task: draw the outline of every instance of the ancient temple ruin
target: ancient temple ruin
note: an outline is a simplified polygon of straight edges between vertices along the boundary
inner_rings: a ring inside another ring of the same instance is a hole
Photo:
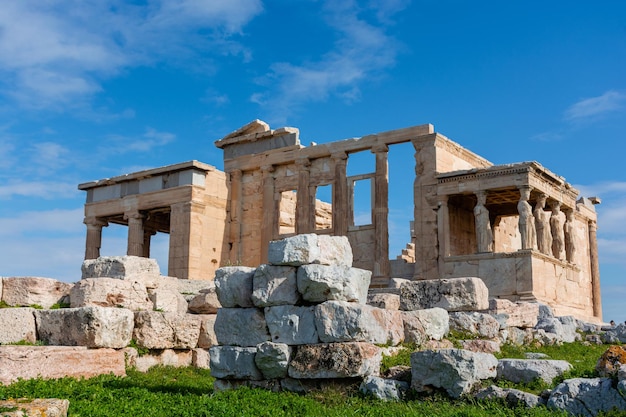
[[[416,280],[479,276],[489,288],[490,296],[515,300],[537,300],[551,305],[557,315],[571,315],[594,323],[602,320],[596,230],[595,198],[584,198],[565,180],[534,161],[497,166],[438,133],[428,124],[329,143],[302,146],[296,128],[273,129],[257,119],[214,143],[224,152],[224,172],[197,160],[82,184],[78,188],[87,192],[85,219],[87,230],[85,259],[98,258],[104,226],[113,223],[128,226],[128,255],[150,257],[150,237],[158,232],[170,234],[168,275],[189,279],[213,279],[216,268],[226,265],[256,266],[267,261],[269,241],[296,234],[313,233],[347,236],[354,252],[354,266],[372,271],[372,288],[385,288],[394,276]],[[388,154],[393,145],[412,144],[415,165],[405,167],[415,178],[412,191],[404,197],[413,201],[411,240],[403,257],[391,256],[389,248],[389,211]],[[371,172],[348,176],[346,166],[350,157],[361,152],[372,152],[375,162]],[[371,215],[365,224],[355,220],[355,196],[364,186],[371,197]],[[319,189],[325,189],[331,197],[326,202],[318,198]]]

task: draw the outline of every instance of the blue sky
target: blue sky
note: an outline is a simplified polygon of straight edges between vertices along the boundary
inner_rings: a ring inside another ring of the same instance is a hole
[[[536,160],[580,189],[583,195],[602,197],[599,213],[599,243],[605,320],[625,320],[626,284],[626,176],[624,169],[626,118],[626,4],[622,1],[526,1],[522,2],[291,0],[190,0],[152,1],[4,0],[0,12],[0,276],[45,276],[73,282],[79,279],[84,248],[83,195],[76,187],[80,183],[193,159],[222,167],[222,155],[212,142],[258,117],[275,127],[298,126],[303,144],[326,142],[425,123],[433,123],[436,130],[496,164]],[[125,249],[125,231],[111,227],[104,230],[103,254],[122,254]],[[153,245],[157,258],[166,249],[162,241]],[[392,175],[402,178],[402,163],[392,167]]]

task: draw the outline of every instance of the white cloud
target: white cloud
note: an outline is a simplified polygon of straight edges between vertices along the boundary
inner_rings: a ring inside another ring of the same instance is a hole
[[[267,91],[254,93],[249,100],[270,109],[273,118],[282,121],[302,102],[311,101],[323,101],[334,94],[348,102],[358,100],[360,96],[359,86],[365,81],[374,77],[382,71],[394,65],[398,49],[398,41],[389,36],[385,32],[389,23],[388,17],[406,5],[404,1],[394,1],[391,6],[385,6],[386,2],[371,2],[366,6],[361,6],[355,1],[337,1],[327,0],[324,6],[326,20],[328,25],[337,32],[339,38],[328,52],[315,61],[300,63],[278,62],[271,67],[270,73],[258,80],[260,85],[268,85]],[[372,11],[379,14],[381,21],[375,22],[368,21],[363,15]]]
[[[125,153],[128,152],[148,152],[154,149],[154,148],[166,145],[172,142],[176,139],[176,135],[172,133],[159,131],[151,127],[147,127],[145,132],[139,137],[132,137],[120,135],[110,135],[107,140],[114,142],[115,146],[108,146],[104,148],[101,148],[101,152]]]
[[[248,60],[247,52],[237,43],[227,38],[240,32],[245,24],[262,11],[261,0],[149,0],[138,5],[120,0],[110,0],[99,2],[84,2],[77,0],[5,0],[0,10],[0,95],[15,100],[21,107],[46,108],[61,108],[75,106],[101,90],[101,81],[131,67],[196,56],[198,51],[241,54]]]
[[[624,109],[624,105],[626,102],[626,94],[611,90],[597,97],[587,98],[579,101],[568,108],[565,112],[565,119],[571,121],[578,121],[593,118],[615,111]]]
[[[18,196],[25,197],[34,197],[46,199],[67,198],[76,197],[79,192],[75,183],[56,181],[23,181],[19,180],[12,180],[5,184],[0,184],[0,200],[7,199]]]
[[[15,238],[21,235],[32,234],[32,233],[41,234],[53,233],[58,234],[84,234],[85,227],[82,222],[84,215],[83,207],[72,209],[59,209],[44,211],[25,211],[11,217],[0,217],[0,236],[10,236]]]

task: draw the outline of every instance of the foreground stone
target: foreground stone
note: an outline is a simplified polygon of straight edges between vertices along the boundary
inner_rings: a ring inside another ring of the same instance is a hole
[[[112,373],[119,376],[125,376],[125,359],[123,350],[105,349],[91,349],[81,346],[74,347],[62,346],[0,346],[0,384],[10,384],[18,380],[18,378],[29,379],[40,377],[47,379],[61,378],[63,377],[88,378],[98,375]]]
[[[262,307],[281,305],[296,305],[300,299],[300,295],[297,290],[296,273],[296,267],[287,266],[260,265],[256,270],[253,277],[253,291],[251,297],[255,306]]]
[[[48,310],[35,310],[38,338],[49,345],[74,346],[83,346],[93,348],[122,348],[128,345],[132,337],[134,322],[133,312],[127,309],[89,306],[88,307]]]
[[[36,326],[35,322],[34,309],[30,308],[6,308],[0,310],[0,344],[10,344],[22,341],[31,343],[35,343],[36,339]]]
[[[252,347],[263,342],[270,341],[270,336],[266,322],[264,317],[263,310],[256,308],[223,308],[218,311],[214,325],[214,329],[217,340],[220,345],[227,345]]]
[[[253,277],[255,272],[255,268],[239,266],[233,267],[223,267],[216,270],[215,281],[215,285],[217,297],[222,307],[227,308],[244,307],[253,307],[254,305],[251,298],[253,289]]]
[[[601,356],[598,361],[595,368],[598,373],[601,377],[613,377],[617,376],[622,366],[626,364],[626,347],[614,345],[609,347]]]
[[[411,362],[412,376],[411,387],[418,392],[427,392],[434,388],[444,388],[451,398],[458,398],[470,392],[481,380],[495,377],[498,360],[491,354],[474,352],[457,349],[443,349],[436,351],[419,351],[411,354]]]
[[[567,371],[572,369],[572,365],[566,361],[562,360],[521,359],[501,359],[498,364],[497,371],[497,378],[517,383],[529,383],[537,379],[540,379],[549,384],[557,377],[562,375]]]
[[[420,310],[402,312],[403,322],[406,342],[412,342],[421,345],[432,339],[437,340],[441,340],[449,331],[449,315],[447,311],[441,308],[434,308],[430,309]]]
[[[291,378],[302,379],[314,379],[341,378],[362,377],[368,375],[378,375],[382,358],[381,349],[373,344],[360,342],[336,343],[299,346],[289,366],[288,373]]]
[[[386,379],[375,376],[366,376],[359,388],[361,393],[368,395],[381,400],[390,401],[398,401],[404,399],[410,387],[408,382],[390,379]]]
[[[138,346],[150,349],[188,349],[197,347],[200,334],[201,320],[198,316],[191,314],[181,315],[174,313],[151,311],[135,312],[135,327],[133,332],[133,336]]]
[[[255,358],[257,350],[255,347],[219,346],[214,346],[209,349],[211,374],[216,378],[242,380],[263,380],[263,375],[256,365]]]
[[[514,407],[523,406],[527,408],[535,407],[541,405],[545,405],[545,400],[541,397],[530,393],[515,389],[505,388],[501,388],[493,385],[483,389],[476,393],[475,398],[480,400],[501,398],[505,400],[509,406]]]
[[[268,263],[275,265],[284,265],[299,266],[309,264],[336,265],[341,265],[351,267],[353,259],[352,251],[347,237],[343,236],[334,236],[311,234],[302,234],[280,240],[270,242],[268,252]]]
[[[330,266],[324,265],[303,265],[297,269],[297,287],[304,300],[319,303],[331,300],[354,302],[362,304],[366,304],[367,298],[367,294],[371,279],[371,272],[366,270],[334,265]]]
[[[160,278],[160,270],[157,262],[155,259],[133,256],[111,256],[109,257],[100,257],[96,259],[85,260],[81,267],[82,279],[107,277],[110,278],[131,280],[143,282],[146,287],[157,287],[156,281]]]
[[[255,362],[258,368],[262,373],[265,379],[283,378],[287,376],[288,366],[292,353],[292,348],[286,344],[269,342],[265,342],[257,345],[257,352],[255,356]]]
[[[265,308],[265,318],[270,334],[272,342],[282,343],[290,345],[316,344],[320,342],[315,322],[315,306],[296,306],[284,305]]]
[[[66,417],[69,407],[69,401],[65,399],[29,399],[23,398],[21,399],[4,400],[0,401],[0,409],[6,410],[15,409],[15,411],[2,411],[2,417],[20,417],[24,416],[33,417]]]
[[[557,386],[552,392],[547,402],[548,408],[555,409],[564,410],[573,415],[578,416],[593,417],[602,411],[607,412],[613,410],[626,410],[626,400],[612,385],[612,380],[609,378],[577,378],[566,380]]]
[[[87,278],[76,283],[72,288],[70,294],[70,306],[73,308],[89,306],[112,307],[120,307],[135,311],[149,310],[153,310],[153,303],[150,299],[146,288],[143,283],[135,281],[123,280],[112,278]]]
[[[200,291],[200,294],[196,295],[189,301],[188,306],[189,311],[198,314],[216,314],[219,308],[223,307],[219,302],[216,292],[215,287],[212,288]]]
[[[413,281],[404,283],[400,289],[400,305],[401,309],[406,311],[417,310],[439,307],[451,312],[454,311],[469,311],[484,310],[489,307],[488,294],[488,290],[481,278],[471,277],[466,278],[440,279],[431,280]]]
[[[469,333],[483,338],[492,339],[497,338],[500,328],[500,323],[495,318],[490,315],[477,312],[452,312],[449,315],[451,329],[465,333]]]
[[[55,304],[62,302],[69,294],[73,284],[62,282],[51,278],[31,277],[5,277],[1,279],[2,281],[2,287],[1,300],[10,306],[25,307],[37,305],[44,308],[49,308]]]
[[[502,319],[506,327],[531,328],[537,324],[539,315],[539,303],[521,302],[515,303],[506,299],[497,299],[493,298],[489,300],[489,306],[488,313]]]
[[[319,338],[323,343],[356,341],[378,344],[384,344],[399,345],[404,339],[404,330],[402,324],[402,317],[400,311],[390,311],[362,304],[350,303],[343,301],[329,301],[315,306],[315,322]]]

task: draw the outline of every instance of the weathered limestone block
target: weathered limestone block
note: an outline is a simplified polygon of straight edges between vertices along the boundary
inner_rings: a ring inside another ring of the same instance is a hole
[[[475,398],[480,399],[492,399],[499,398],[503,399],[512,407],[525,406],[523,407],[530,408],[541,405],[545,405],[545,400],[538,396],[530,393],[515,389],[505,388],[501,388],[493,385],[483,389],[476,393]]]
[[[269,342],[263,342],[257,346],[257,352],[255,356],[255,362],[258,368],[262,373],[265,379],[283,378],[287,376],[289,362],[292,354],[292,348],[286,344]]]
[[[399,401],[405,398],[410,386],[408,382],[382,378],[369,375],[371,376],[366,376],[359,388],[360,392],[364,394],[381,400],[390,401]]]
[[[389,310],[400,310],[400,297],[398,294],[386,293],[378,293],[376,294],[368,294],[367,300],[367,304],[372,306]]]
[[[36,305],[40,306],[44,308],[49,308],[55,304],[63,301],[63,299],[69,295],[72,284],[59,281],[51,278],[31,277],[4,277],[2,287],[2,300],[10,306],[25,307]]]
[[[371,279],[371,272],[366,270],[341,266],[313,265],[304,265],[298,268],[297,275],[297,287],[304,300],[311,302],[316,302],[320,303],[325,301],[332,300],[355,302],[365,304],[367,300],[367,294]]]
[[[83,346],[93,348],[123,348],[130,343],[133,332],[133,312],[123,308],[110,308],[94,306],[49,310],[35,310],[38,338],[49,345],[74,346]]]
[[[300,295],[297,288],[296,272],[296,268],[291,266],[260,265],[256,270],[253,277],[253,289],[251,297],[254,305],[258,307],[265,307],[279,305],[296,305],[300,299]]]
[[[72,288],[70,294],[70,306],[73,308],[89,306],[112,307],[120,307],[135,311],[149,310],[153,310],[153,303],[150,299],[146,288],[143,283],[135,281],[129,281],[112,278],[86,278],[76,283]]]
[[[152,311],[143,311],[135,313],[135,327],[133,332],[133,336],[138,346],[150,349],[189,349],[197,347],[200,334],[201,320],[196,315],[190,314],[179,315],[175,313]]]
[[[388,288],[398,290],[402,287],[402,285],[406,283],[411,282],[411,280],[403,278],[390,278],[388,286]]]
[[[174,289],[164,288],[157,288],[149,290],[149,297],[153,305],[153,309],[158,311],[175,313],[180,314],[185,314],[188,310],[188,304],[183,295]]]
[[[491,353],[495,353],[500,352],[500,342],[496,341],[488,340],[473,339],[469,340],[460,340],[462,349],[476,352]]]
[[[197,295],[193,296],[193,298],[189,301],[188,306],[189,311],[198,314],[217,314],[218,309],[222,307],[217,297],[215,287],[209,289],[203,290]]]
[[[474,352],[457,349],[444,349],[436,351],[419,351],[411,354],[412,379],[411,387],[419,392],[427,391],[432,387],[445,389],[449,396],[453,398],[458,398],[462,395],[467,393],[482,380],[495,377],[498,360],[491,354]]]
[[[217,337],[215,333],[214,327],[216,319],[216,314],[207,314],[205,315],[197,315],[201,322],[199,339],[198,340],[198,348],[209,348],[213,346],[218,344]]]
[[[329,378],[339,378],[362,377],[368,375],[378,375],[382,357],[380,348],[370,343],[357,342],[349,343],[335,343],[299,346],[289,366],[288,373],[291,378],[304,379]]]
[[[30,417],[67,417],[67,413],[69,408],[69,400],[65,399],[32,399],[20,398],[22,399],[0,400],[0,409],[15,409],[15,411],[2,411],[2,417],[21,417],[25,416]]]
[[[176,279],[176,285],[179,293],[180,293],[189,301],[199,294],[206,293],[215,293],[215,282],[212,280],[183,279],[182,279]]]
[[[253,307],[254,305],[251,298],[253,289],[253,277],[255,272],[255,268],[239,266],[234,267],[223,267],[216,270],[215,282],[217,297],[223,308],[244,307]]]
[[[334,236],[311,234],[302,234],[280,240],[270,242],[268,252],[268,263],[275,265],[286,265],[297,266],[309,264],[336,265],[340,265],[351,267],[353,259],[352,252],[348,239],[344,236]]]
[[[429,308],[440,307],[450,311],[467,311],[484,310],[488,308],[488,290],[483,281],[479,278],[471,277],[465,278],[441,279],[430,280],[414,281],[403,284],[400,290],[400,302],[402,310],[419,310]]]
[[[123,350],[105,349],[89,349],[83,346],[74,347],[62,346],[0,346],[0,384],[11,384],[19,378],[28,379],[40,377],[47,379],[61,378],[63,377],[88,378],[98,375],[112,373],[119,376],[125,376],[125,359]]]
[[[506,299],[499,299],[491,298],[489,301],[489,308],[486,312],[492,315],[502,316],[505,327],[531,328],[535,326],[537,323],[539,315],[539,303],[523,302],[519,302],[515,303]]]
[[[192,356],[192,361],[191,365],[196,368],[206,369],[210,369],[210,357],[208,349],[197,348],[191,350]]]
[[[101,257],[84,261],[81,268],[82,274],[82,279],[91,278],[100,278],[104,277],[129,280],[133,280],[143,282],[146,287],[153,287],[152,283],[158,281],[160,277],[160,270],[157,261],[154,259],[134,256],[111,256],[109,257]]]
[[[214,326],[215,334],[220,345],[228,345],[250,347],[266,341],[270,341],[270,336],[265,318],[262,310],[257,308],[223,308],[218,311]]]
[[[447,311],[441,308],[433,308],[429,309],[409,311],[402,312],[403,323],[405,335],[404,336],[406,342],[412,342],[420,345],[432,339],[436,340],[440,340],[449,333],[449,315]]]
[[[271,338],[271,342],[282,343],[292,345],[315,344],[320,342],[315,322],[315,306],[296,306],[282,305],[284,306],[265,307],[265,317]]]
[[[545,332],[554,334],[559,342],[563,342],[570,343],[576,341],[579,336],[576,330],[577,328],[575,323],[565,320],[567,324],[563,324],[560,318],[544,318],[539,320],[535,328],[536,329],[544,330]]]
[[[613,377],[617,376],[621,369],[622,365],[626,365],[626,347],[614,345],[608,348],[601,356],[598,360],[595,369],[601,377]]]
[[[547,402],[548,409],[564,410],[572,415],[579,416],[592,417],[598,415],[601,411],[620,410],[626,410],[626,399],[613,387],[611,378],[575,378],[566,380],[553,389]]]
[[[500,324],[492,315],[475,312],[451,312],[449,315],[450,325],[450,329],[475,335],[485,338],[492,339],[497,337],[500,329]]]
[[[343,301],[329,301],[315,306],[315,322],[320,340],[325,343],[354,341],[396,345],[404,341],[404,330],[402,324],[402,314],[398,311],[386,310],[362,304],[350,303]]]
[[[257,347],[220,346],[214,346],[209,349],[211,374],[216,378],[250,380],[263,380],[263,375],[256,365],[255,358],[257,351]]]
[[[529,383],[539,378],[549,384],[556,378],[572,368],[572,365],[567,362],[562,360],[528,359],[501,359],[498,364],[497,371],[497,378],[517,383]]]
[[[187,367],[192,365],[193,357],[193,351],[186,349],[182,350],[165,349],[161,350],[152,350],[148,353],[141,355],[135,354],[126,356],[132,358],[128,362],[128,366],[136,368],[139,372],[146,372],[151,368],[155,366]],[[130,350],[134,348],[128,348]]]
[[[31,343],[35,343],[36,339],[36,326],[35,322],[34,309],[25,307],[27,308],[8,308],[0,309],[0,345],[5,344],[9,344],[23,341]]]

